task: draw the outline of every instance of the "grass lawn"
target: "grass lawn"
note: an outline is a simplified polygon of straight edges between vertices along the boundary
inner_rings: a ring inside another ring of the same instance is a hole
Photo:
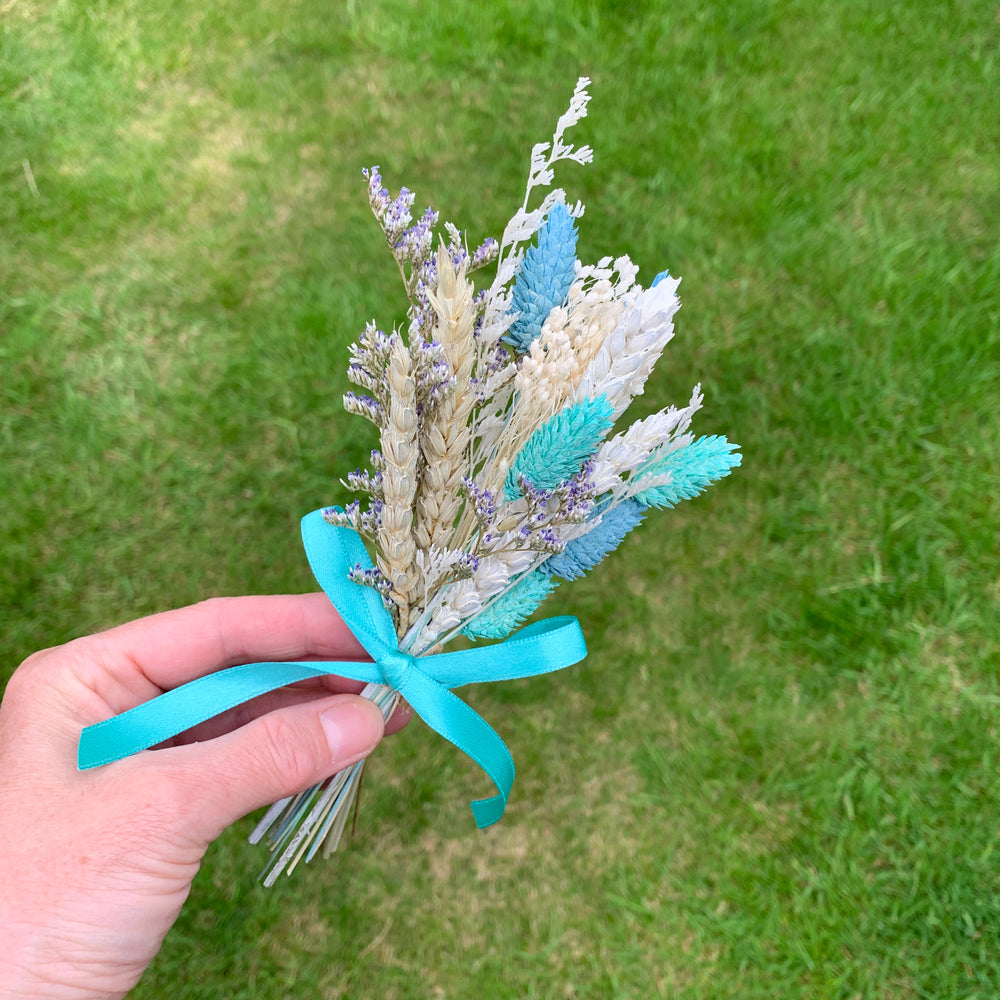
[[[579,255],[631,254],[647,280],[664,267],[684,278],[677,334],[638,409],[684,403],[697,380],[707,395],[694,429],[741,442],[745,466],[705,496],[646,524],[592,577],[558,590],[544,611],[579,615],[592,652],[572,673],[470,690],[468,698],[508,740],[520,771],[505,821],[477,833],[466,803],[486,790],[475,768],[420,724],[380,749],[366,784],[360,825],[347,853],[264,890],[254,881],[264,856],[246,843],[249,818],[212,848],[186,908],[136,998],[780,998],[993,998],[1000,994],[1000,563],[997,558],[1000,373],[1000,13],[988,2],[506,0],[502,2],[255,0],[0,0],[0,680],[29,652],[143,614],[218,594],[301,591],[313,587],[296,531],[302,513],[347,497],[338,480],[374,446],[370,425],[342,412],[347,346],[373,315],[387,326],[406,310],[394,266],[368,210],[361,167],[378,162],[389,187],[407,186],[478,240],[496,234],[521,199],[531,144],[547,139],[580,74],[593,77],[591,115],[573,135],[597,150],[593,166],[565,169],[559,181],[586,204]]]

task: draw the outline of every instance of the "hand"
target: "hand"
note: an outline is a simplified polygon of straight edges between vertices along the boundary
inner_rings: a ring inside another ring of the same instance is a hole
[[[368,659],[324,594],[286,597],[222,598],[144,619],[32,655],[12,676],[0,707],[0,930],[5,958],[0,962],[0,995],[6,997],[119,998],[135,985],[179,913],[207,847],[230,823],[256,808],[306,788],[369,754],[383,735],[383,716],[371,702],[356,696],[361,684],[332,676],[281,689],[200,725],[165,745],[103,767],[80,772],[75,765],[80,730],[204,674],[235,664],[263,660]],[[397,712],[387,728],[399,729],[408,718]]]

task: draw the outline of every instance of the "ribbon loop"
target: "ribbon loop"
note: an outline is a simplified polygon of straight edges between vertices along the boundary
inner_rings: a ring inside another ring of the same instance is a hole
[[[370,568],[372,564],[361,538],[351,529],[331,526],[317,510],[302,519],[302,538],[313,573],[344,621],[375,661],[277,662],[247,664],[209,674],[82,731],[78,751],[80,770],[106,764],[153,746],[250,699],[306,678],[334,674],[371,683],[384,683],[401,694],[429,726],[477,762],[497,788],[497,795],[471,803],[478,826],[494,824],[502,815],[514,780],[514,764],[508,748],[488,723],[449,689],[466,684],[539,675],[569,666],[586,657],[585,641],[576,618],[564,617],[537,622],[495,645],[416,657],[399,649],[392,618],[374,589],[356,584],[347,577],[352,567]]]

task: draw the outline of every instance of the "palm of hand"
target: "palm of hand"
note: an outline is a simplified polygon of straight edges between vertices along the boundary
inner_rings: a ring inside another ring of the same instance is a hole
[[[38,995],[58,996],[64,988],[76,995],[103,997],[122,996],[136,984],[179,912],[208,843],[218,831],[199,829],[186,808],[183,783],[142,757],[121,762],[119,767],[79,773],[74,764],[80,729],[158,694],[160,689],[111,650],[96,651],[85,641],[31,657],[11,682],[0,711],[0,759],[6,762],[0,777],[0,841],[9,860],[5,890],[0,901],[0,922],[9,941],[20,935],[33,946],[23,959],[25,975],[42,982]],[[19,900],[31,900],[31,908],[18,906]],[[51,684],[58,665],[59,686]],[[82,978],[81,967],[93,973]]]

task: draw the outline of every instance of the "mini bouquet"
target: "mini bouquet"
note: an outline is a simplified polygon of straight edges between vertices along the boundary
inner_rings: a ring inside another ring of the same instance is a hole
[[[459,229],[447,222],[438,236],[438,213],[429,208],[414,222],[412,192],[389,195],[377,166],[366,171],[369,202],[399,269],[409,302],[407,329],[385,333],[372,321],[351,348],[347,375],[358,390],[345,396],[346,409],[374,423],[380,439],[368,468],[347,474],[345,484],[363,498],[306,516],[302,533],[314,574],[372,657],[372,664],[258,664],[235,668],[189,684],[200,715],[227,674],[242,671],[241,682],[267,667],[261,685],[273,687],[315,673],[344,672],[369,682],[364,691],[388,715],[403,696],[430,725],[479,762],[498,788],[495,797],[472,803],[480,827],[499,819],[514,777],[509,752],[495,732],[449,689],[467,682],[525,676],[566,666],[586,655],[576,620],[557,617],[514,632],[561,582],[578,579],[614,550],[653,508],[668,508],[695,496],[741,463],[736,447],[721,436],[695,438],[689,428],[703,398],[696,386],[686,406],[665,408],[622,428],[619,423],[673,335],[679,280],[662,271],[646,288],[638,283],[638,269],[625,255],[584,265],[576,257],[577,227],[585,208],[551,187],[558,162],[590,163],[593,151],[566,143],[566,131],[586,116],[589,79],[581,78],[550,142],[533,147],[524,200],[501,234],[470,252]],[[269,841],[273,853],[264,882],[339,844],[363,772],[360,764],[270,808],[250,838]],[[129,713],[83,732],[81,767],[114,759],[92,739]],[[507,641],[445,653],[441,649],[458,635]],[[493,278],[478,289],[469,276],[487,266]],[[154,744],[157,731],[133,740],[126,752]],[[240,687],[239,701],[261,693]]]

